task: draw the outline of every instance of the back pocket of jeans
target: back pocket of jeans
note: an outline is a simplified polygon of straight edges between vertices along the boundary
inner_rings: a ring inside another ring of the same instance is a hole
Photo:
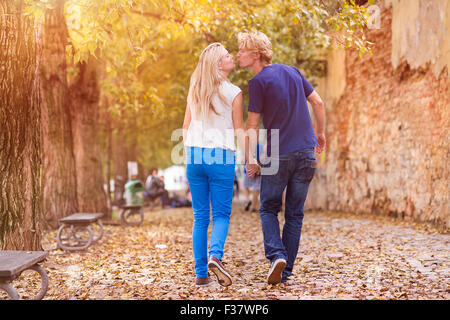
[[[271,183],[275,183],[279,184],[283,182],[284,180],[286,183],[289,167],[289,165],[290,159],[279,159],[278,164],[278,170],[275,174],[271,174],[267,175],[267,178]],[[275,166],[276,164],[275,162],[271,162],[269,166]]]
[[[306,159],[306,163],[305,178],[307,181],[311,181],[313,178],[317,169],[317,164],[318,166],[317,160],[313,159]]]
[[[312,180],[315,174],[317,165],[317,161],[313,159],[305,159],[305,160],[302,165],[298,170],[295,178],[304,183],[309,182]]]

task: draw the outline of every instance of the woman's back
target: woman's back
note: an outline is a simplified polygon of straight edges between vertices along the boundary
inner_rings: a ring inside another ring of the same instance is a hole
[[[197,116],[191,105],[189,106],[191,109],[191,122],[187,134],[186,146],[190,146],[206,148],[221,148],[235,151],[236,149],[234,141],[234,129],[232,115],[232,105],[234,98],[242,91],[239,87],[226,80],[224,80],[218,88],[223,99],[221,99],[217,93],[212,96],[212,104],[216,112],[210,112],[208,119],[203,119],[201,115]]]

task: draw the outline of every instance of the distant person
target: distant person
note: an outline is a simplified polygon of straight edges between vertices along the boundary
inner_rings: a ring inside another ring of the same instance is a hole
[[[125,204],[125,200],[124,193],[125,195],[125,190],[124,186],[126,182],[124,178],[119,175],[115,177],[114,182],[114,200],[113,204],[117,206],[121,206],[121,205]]]
[[[237,172],[235,172],[234,183],[233,197],[237,197],[239,199],[240,190],[239,181],[238,175]]]
[[[244,166],[244,175],[243,186],[245,190],[247,201],[245,208],[245,211],[258,212],[259,210],[259,197],[261,181],[261,174],[256,174],[252,178],[247,175],[246,169]],[[262,144],[258,143],[256,150],[256,154],[258,162],[264,153],[264,147]]]
[[[161,205],[163,209],[171,208],[169,201],[169,196],[168,192],[165,188],[164,181],[164,177],[158,177],[158,169],[152,169],[152,174],[148,176],[145,185],[145,193],[144,195],[152,200],[160,196],[161,201]]]

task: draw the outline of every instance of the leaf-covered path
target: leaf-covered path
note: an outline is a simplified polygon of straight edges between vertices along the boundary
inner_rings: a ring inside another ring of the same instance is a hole
[[[140,227],[125,227],[117,225],[105,225],[104,239],[84,252],[67,253],[56,249],[56,231],[46,234],[44,246],[51,252],[49,258],[43,265],[49,274],[50,284],[45,299],[449,299],[450,270],[449,265],[449,235],[438,233],[430,227],[385,218],[326,212],[306,212],[299,252],[293,274],[287,283],[275,286],[266,284],[265,280],[269,265],[264,256],[259,214],[244,212],[242,204],[235,202],[223,259],[233,279],[233,285],[226,289],[217,285],[199,290],[193,285],[195,280],[191,245],[192,213],[190,208],[145,212],[145,222]],[[21,279],[12,282],[15,287],[21,286]]]

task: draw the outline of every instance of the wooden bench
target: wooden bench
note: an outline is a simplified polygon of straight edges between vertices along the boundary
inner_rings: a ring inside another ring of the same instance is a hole
[[[61,249],[70,251],[83,250],[89,247],[94,242],[100,240],[103,234],[103,224],[99,219],[104,215],[101,213],[76,213],[59,220],[62,224],[59,229],[57,235],[57,239],[58,245]],[[100,229],[96,236],[90,227],[93,223],[97,224]]]
[[[32,299],[37,300],[42,299],[46,293],[48,288],[48,277],[45,270],[37,264],[47,258],[49,252],[43,251],[12,251],[7,250],[3,251],[0,251],[0,289],[4,290],[14,301],[19,299],[17,292],[9,283],[19,277],[24,270],[33,270],[39,273],[41,277],[41,288],[38,294]]]
[[[123,225],[134,226],[140,225],[143,221],[144,216],[143,213],[143,206],[139,205],[123,205],[122,207],[121,205],[122,212],[121,210],[120,218],[121,222]]]

